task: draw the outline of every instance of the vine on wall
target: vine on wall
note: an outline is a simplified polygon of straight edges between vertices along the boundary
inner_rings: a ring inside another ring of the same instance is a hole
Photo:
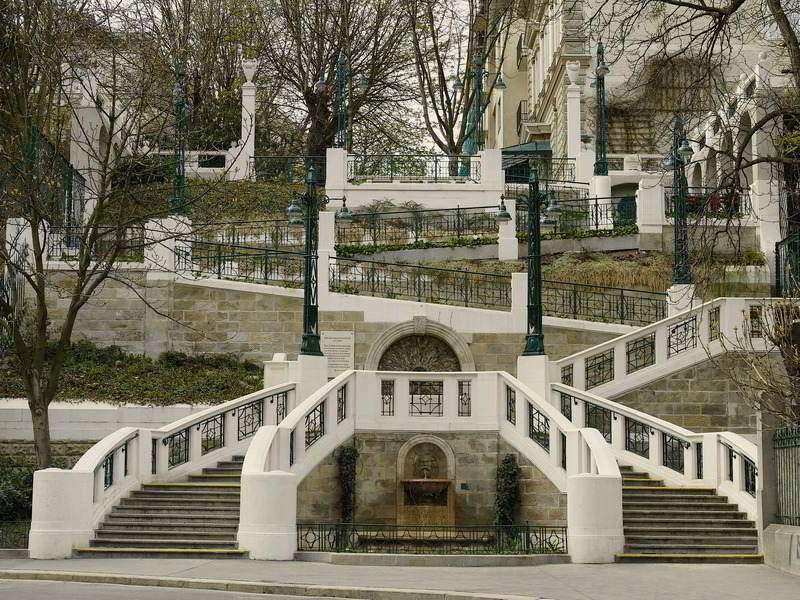
[[[521,470],[517,462],[516,454],[506,454],[498,467],[497,474],[495,506],[495,525],[513,525],[521,502]]]
[[[338,475],[340,490],[341,521],[347,523],[353,521],[355,504],[356,466],[357,464],[358,452],[356,448],[352,446],[344,446],[339,449],[336,457],[338,468]]]

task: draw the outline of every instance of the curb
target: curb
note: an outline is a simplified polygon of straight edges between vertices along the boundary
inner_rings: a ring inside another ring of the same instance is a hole
[[[201,579],[190,579],[170,577],[153,577],[118,574],[46,571],[0,570],[0,579],[56,581],[153,587],[164,587],[278,595],[324,597],[366,600],[534,600],[531,596],[492,594],[415,589],[369,588],[338,586],[322,586],[310,584],[290,584],[229,580]]]

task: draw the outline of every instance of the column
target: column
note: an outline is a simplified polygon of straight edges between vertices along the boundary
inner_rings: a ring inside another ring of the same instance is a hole
[[[251,160],[255,153],[256,117],[256,86],[252,81],[259,62],[255,60],[242,60],[242,67],[246,80],[242,87],[241,134],[239,145],[232,148],[229,152],[234,162],[231,168],[229,178],[233,180],[240,180],[251,176]]]
[[[581,89],[578,83],[578,79],[580,64],[578,61],[567,62],[567,74],[570,82],[566,89],[566,109],[567,131],[567,156],[576,159],[576,163],[581,150],[581,143],[580,139],[581,131],[581,112],[580,108],[581,94]]]

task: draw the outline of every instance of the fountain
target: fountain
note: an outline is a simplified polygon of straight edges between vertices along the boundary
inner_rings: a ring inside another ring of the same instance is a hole
[[[399,462],[397,505],[397,525],[448,526],[455,525],[455,495],[453,486],[452,469],[449,464],[448,457],[439,443],[435,443],[427,439],[411,446]]]

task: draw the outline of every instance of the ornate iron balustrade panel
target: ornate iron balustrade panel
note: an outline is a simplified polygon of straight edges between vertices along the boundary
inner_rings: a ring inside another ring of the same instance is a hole
[[[667,353],[669,357],[694,348],[697,346],[697,320],[696,315],[682,322],[669,327],[667,339]]]
[[[481,308],[508,310],[511,305],[511,288],[509,276],[391,263],[337,258],[330,261],[329,281],[332,292],[357,294]]]
[[[395,380],[381,380],[381,416],[394,416],[395,412]]]
[[[588,390],[613,380],[614,378],[614,348],[611,348],[599,354],[585,358],[585,380],[586,378],[585,389]]]
[[[122,447],[121,450],[123,458],[123,477],[127,477],[129,473],[128,452],[128,441],[126,441]]]
[[[180,271],[186,271],[198,276],[204,276],[225,279],[277,285],[287,287],[302,287],[305,256],[301,253],[286,252],[256,247],[232,245],[214,242],[206,242],[194,240],[180,239],[176,241],[176,268]]]
[[[709,312],[709,337],[710,341],[714,341],[720,339],[721,330],[720,311],[720,307],[716,307]]]
[[[265,220],[263,221],[241,221],[221,223],[196,224],[192,235],[194,241],[231,246],[300,252],[304,251],[304,230],[295,230],[290,227],[287,220]]]
[[[305,417],[305,447],[308,448],[325,435],[325,401],[323,401],[312,409]]]
[[[650,450],[650,434],[651,428],[643,423],[627,417],[625,419],[625,446],[627,450],[645,458],[649,458]]]
[[[575,159],[567,157],[545,157],[538,155],[530,154],[504,157],[504,175],[506,184],[515,183],[527,184],[531,166],[535,166],[540,181],[548,183],[553,182],[575,182]]]
[[[225,443],[224,437],[225,421],[225,413],[220,413],[209,418],[199,423],[197,428],[201,436],[201,454],[205,454],[214,450],[224,447]]]
[[[105,457],[102,463],[103,475],[103,481],[104,489],[107,489],[113,485],[114,481],[114,453],[113,451]]]
[[[747,333],[751,339],[754,338],[763,338],[763,313],[762,306],[754,305],[750,305],[749,310],[748,319],[746,324],[747,328]]]
[[[493,214],[498,210],[496,206],[485,207],[404,211],[380,213],[356,213],[352,222],[348,224],[338,224],[336,230],[336,244],[341,245],[371,246],[382,245],[411,245],[419,242],[432,241],[446,241],[497,237],[499,230]]]
[[[604,407],[588,402],[584,402],[585,412],[585,427],[596,428],[610,445],[612,442],[612,412]]]
[[[537,409],[530,403],[528,403],[528,434],[530,438],[542,447],[545,451],[550,452],[550,423],[549,418]]]
[[[506,417],[507,421],[513,424],[516,424],[516,391],[506,385]]]
[[[462,416],[467,417],[471,416],[471,381],[467,380],[458,380],[458,416]]]
[[[574,382],[574,364],[569,364],[562,367],[560,373],[561,383],[568,386],[572,387]]]
[[[341,523],[299,523],[297,527],[297,545],[299,551],[416,554],[567,554],[567,539],[565,527],[525,525],[499,526],[448,526],[426,525],[413,526]]]
[[[754,497],[756,496],[757,480],[757,468],[754,462],[742,454],[744,474],[744,490],[749,494]]]
[[[726,457],[727,461],[726,478],[733,483],[734,479],[735,465],[734,461],[736,457],[736,455],[732,447],[725,445],[726,449]]]
[[[270,402],[274,401],[276,404],[276,425],[280,424],[287,416],[288,400],[288,392],[280,392],[269,397]]]
[[[695,442],[696,450],[696,479],[703,479],[704,475],[703,462],[703,442]]]
[[[626,372],[629,374],[655,364],[655,332],[648,335],[626,343]]]
[[[687,443],[681,439],[662,431],[662,465],[681,473],[684,473],[684,449]]]
[[[636,225],[636,207],[635,197],[593,198],[557,201],[549,197],[550,206],[558,210],[552,212],[544,211],[546,219],[542,224],[543,232],[559,238],[579,237],[586,232],[593,231],[609,230],[613,231],[625,227]],[[517,202],[517,234],[524,234],[527,230],[527,209],[525,203]]]
[[[438,183],[470,182],[477,183],[481,181],[481,162],[478,156],[410,155],[357,155],[348,157],[347,172],[348,181],[355,183],[371,182],[376,183],[386,182],[423,183]]]
[[[560,396],[560,410],[563,416],[564,416],[570,421],[572,421],[572,411],[573,401],[575,401],[574,397],[564,392],[559,392]]]
[[[560,445],[561,455],[560,464],[562,469],[567,470],[567,441],[566,434],[560,430],[559,434],[560,438]]]
[[[264,400],[258,399],[241,406],[236,410],[237,418],[237,430],[238,440],[240,441],[254,435],[259,428],[264,424],[263,419]]]
[[[410,416],[443,416],[443,408],[444,398],[443,381],[412,381],[409,381],[409,394],[410,398],[409,413]]]
[[[689,187],[686,201],[687,213],[695,217],[716,218],[728,219],[733,218],[741,218],[753,214],[749,191],[740,189],[723,189],[696,187]],[[665,186],[665,216],[672,219],[675,214],[675,188]]]
[[[257,181],[271,181],[303,184],[305,182],[307,170],[312,166],[316,172],[315,183],[324,185],[326,174],[326,160],[324,156],[256,156],[251,159],[251,171]]]
[[[189,439],[190,437],[190,430],[187,428],[176,433],[164,438],[162,443],[168,447],[168,468],[173,468],[189,461],[190,449]]]
[[[797,297],[800,284],[800,233],[795,232],[777,243],[775,247],[776,261],[776,295],[784,297]]]
[[[776,431],[773,436],[773,449],[774,455],[777,498],[776,523],[787,525],[800,526],[800,427],[786,427]]]
[[[543,285],[543,306],[545,315],[558,317],[605,322],[611,322],[642,326],[658,321],[666,317],[666,294],[625,289],[550,281],[544,280]]]
[[[289,463],[291,467],[295,462],[295,431],[293,428],[290,432],[289,441]]]
[[[341,423],[343,421],[347,418],[347,382],[337,390],[337,423]]]
[[[77,259],[80,255],[81,251],[88,252],[91,260],[108,260],[113,259],[117,261],[140,262],[144,261],[145,231],[143,226],[136,226],[123,228],[107,227],[97,227],[96,232],[96,237],[91,246],[87,245],[94,233],[85,231],[84,226],[52,226],[47,233],[46,246],[48,260],[59,260],[68,261]]]
[[[30,521],[0,521],[0,548],[5,549],[27,549],[30,529]]]

